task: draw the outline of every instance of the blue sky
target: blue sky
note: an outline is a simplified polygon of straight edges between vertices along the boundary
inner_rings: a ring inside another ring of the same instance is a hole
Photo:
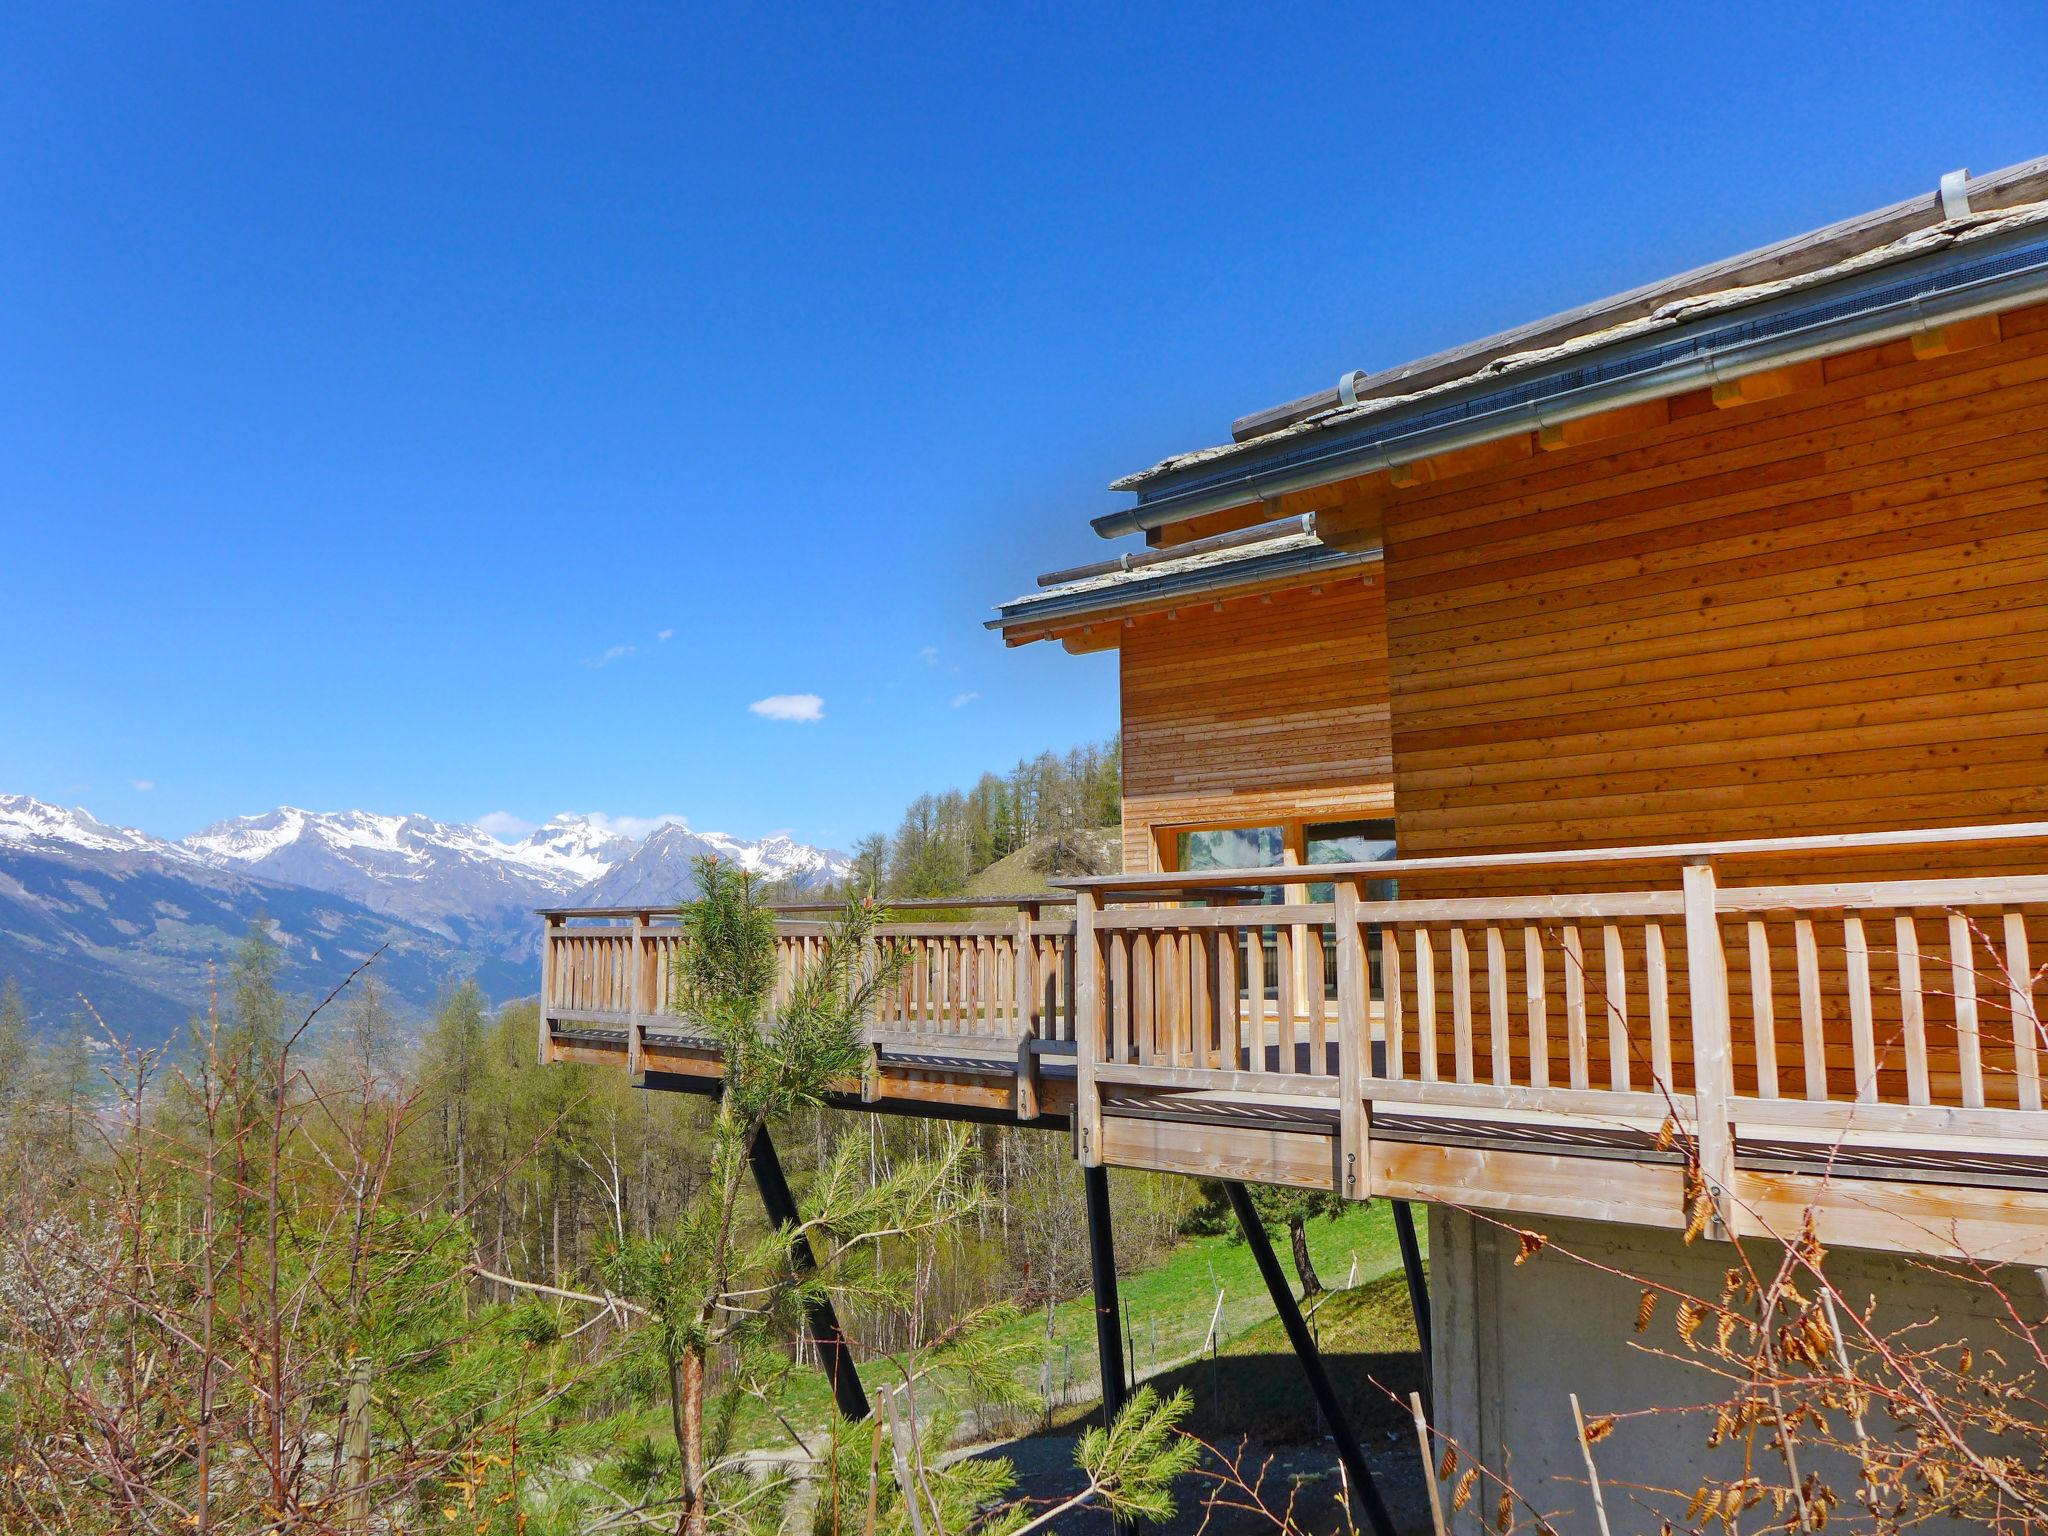
[[[845,843],[894,822],[907,798],[1115,728],[1114,658],[1003,648],[980,622],[1040,571],[1106,552],[1086,527],[1115,475],[1224,435],[1233,415],[1930,187],[1951,166],[1989,169],[2048,150],[2048,13],[2035,6],[1217,7],[1158,8],[10,6],[0,62],[0,783],[169,835],[279,803],[538,820],[566,808]]]

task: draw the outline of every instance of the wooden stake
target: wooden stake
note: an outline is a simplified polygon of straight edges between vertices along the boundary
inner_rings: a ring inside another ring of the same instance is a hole
[[[1611,1536],[1604,1506],[1604,1499],[1590,1443],[1586,1436],[1585,1423],[1577,1394],[1572,1392],[1570,1399],[1578,1437],[1587,1468],[1596,1518],[1603,1536]]]
[[[1449,1536],[1435,1473],[1436,1462],[1430,1441],[1430,1433],[1419,1391],[1410,1391],[1410,1405],[1422,1460],[1423,1480],[1428,1489],[1433,1528],[1436,1536]]]

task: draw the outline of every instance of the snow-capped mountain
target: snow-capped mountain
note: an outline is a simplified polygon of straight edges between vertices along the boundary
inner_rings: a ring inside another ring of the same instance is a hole
[[[24,847],[65,848],[102,853],[144,853],[173,858],[191,857],[181,845],[134,830],[103,823],[82,808],[60,807],[26,795],[0,794],[0,844]]]
[[[0,795],[0,976],[16,975],[40,1021],[65,1018],[81,992],[144,1033],[168,1030],[205,1004],[209,963],[223,967],[249,925],[263,918],[285,953],[287,985],[321,991],[380,944],[389,946],[378,968],[397,1002],[423,1012],[449,980],[474,973],[495,1000],[531,992],[538,979],[536,906],[670,905],[695,895],[689,859],[710,852],[772,879],[808,887],[848,873],[846,857],[779,835],[753,842],[671,821],[641,840],[622,836],[602,816],[562,815],[517,841],[502,840],[473,825],[359,811],[321,813],[290,807],[219,823],[178,843],[102,822],[87,812],[17,795]]]
[[[717,832],[698,833],[679,821],[658,828],[639,843],[630,856],[579,893],[578,905],[670,907],[697,894],[691,860],[707,854],[730,860],[770,881],[785,881],[802,888],[845,878],[852,870],[847,855],[798,843],[782,834],[749,843]]]
[[[718,832],[697,833],[681,822],[665,823],[641,841],[619,834],[597,816],[562,814],[518,842],[503,841],[473,825],[442,823],[421,815],[393,816],[357,811],[317,813],[284,806],[267,814],[224,821],[184,841],[188,851],[216,867],[241,865],[275,878],[346,896],[464,942],[498,945],[508,955],[526,955],[537,942],[531,909],[545,905],[673,904],[695,893],[688,862],[699,854],[716,854],[770,879],[811,885],[835,878],[851,867],[843,855],[798,843],[784,834],[752,842]]]
[[[240,866],[273,878],[344,896],[455,939],[518,955],[533,947],[531,909],[567,898],[631,850],[622,840],[593,838],[583,828],[548,828],[517,844],[504,843],[472,825],[442,823],[421,815],[383,815],[359,811],[323,813],[284,806],[267,814],[223,821],[185,840],[189,852],[217,868]]]
[[[531,859],[574,879],[569,889],[578,889],[595,880],[629,857],[637,845],[634,840],[603,827],[595,817],[566,814],[557,816],[513,846],[514,854]]]
[[[293,993],[319,995],[380,948],[377,973],[395,1007],[422,1015],[448,983],[472,974],[495,1002],[532,991],[532,963],[463,943],[343,895],[265,877],[251,868],[214,863],[188,847],[23,796],[0,796],[0,977],[11,977],[22,987],[32,1019],[43,1028],[59,1027],[89,1003],[118,1033],[145,1040],[166,1039],[206,1007],[246,933],[260,922],[278,946],[280,982]]]

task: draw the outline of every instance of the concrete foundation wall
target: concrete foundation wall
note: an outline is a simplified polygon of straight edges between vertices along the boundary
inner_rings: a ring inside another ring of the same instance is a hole
[[[1729,1395],[1723,1380],[1682,1362],[1647,1353],[1643,1346],[1685,1354],[1673,1327],[1675,1303],[1665,1297],[1646,1335],[1633,1334],[1640,1287],[1548,1249],[1516,1267],[1516,1236],[1458,1212],[1436,1207],[1429,1212],[1430,1283],[1435,1329],[1434,1391],[1438,1425],[1493,1470],[1505,1470],[1526,1497],[1559,1515],[1553,1522],[1562,1536],[1597,1533],[1568,1395],[1576,1391],[1587,1415],[1719,1403]],[[1711,1414],[1672,1411],[1652,1419],[1625,1420],[1596,1449],[1613,1536],[1658,1529],[1658,1514],[1681,1515],[1685,1498],[1654,1500],[1623,1485],[1694,1489],[1705,1475],[1739,1476],[1739,1452],[1704,1448]],[[1992,1294],[1980,1287],[1896,1256],[1838,1251],[1827,1258],[1827,1270],[1844,1297],[1880,1299],[1879,1328],[1909,1316],[1939,1319],[1938,1336],[2015,1353]],[[1734,1255],[1729,1245],[1700,1240],[1688,1248],[1673,1231],[1539,1218],[1529,1224],[1573,1254],[1712,1299]],[[2000,1278],[2031,1322],[2045,1311],[2041,1274],[2024,1269]],[[1475,1515],[1491,1518],[1498,1489],[1475,1498],[1459,1529],[1476,1533]],[[1855,1482],[1838,1467],[1828,1469],[1845,1495]],[[1976,1529],[1953,1522],[1919,1530]]]

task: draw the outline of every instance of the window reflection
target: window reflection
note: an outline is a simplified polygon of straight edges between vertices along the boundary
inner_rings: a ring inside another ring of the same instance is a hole
[[[1181,871],[1279,868],[1286,864],[1287,835],[1284,828],[1271,826],[1204,829],[1179,832],[1175,840],[1176,868]],[[1395,824],[1390,818],[1312,824],[1302,829],[1304,861],[1307,865],[1373,862],[1396,857]],[[1270,1001],[1278,996],[1278,946],[1276,930],[1268,926],[1261,933],[1263,993]],[[1366,949],[1372,999],[1384,998],[1377,927],[1368,927]],[[1336,997],[1336,944],[1324,942],[1321,946],[1325,996]],[[1270,885],[1240,898],[1271,906],[1284,903],[1285,889]],[[1334,903],[1334,883],[1324,881],[1307,883],[1306,894],[1310,903]],[[1393,900],[1395,880],[1368,881],[1365,894],[1367,900]],[[1200,898],[1189,897],[1190,904],[1206,905]]]

